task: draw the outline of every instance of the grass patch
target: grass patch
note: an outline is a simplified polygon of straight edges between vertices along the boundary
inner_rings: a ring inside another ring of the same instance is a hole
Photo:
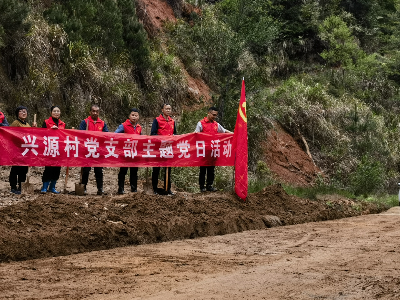
[[[325,195],[334,194],[342,196],[347,198],[354,199],[356,198],[354,194],[347,190],[340,189],[336,187],[329,185],[319,185],[311,187],[299,187],[287,185],[283,185],[284,190],[290,195],[293,195],[302,198],[307,198],[312,200],[316,200],[317,195]]]
[[[399,200],[398,195],[376,195],[372,194],[365,197],[363,196],[356,197],[352,192],[332,186],[328,185],[319,185],[312,187],[298,187],[287,185],[283,185],[284,190],[290,195],[293,195],[302,198],[307,198],[312,200],[316,200],[317,195],[330,195],[334,194],[342,196],[346,198],[362,201],[374,203],[381,207],[389,208],[399,205]]]
[[[363,201],[375,203],[379,205],[379,206],[383,206],[388,208],[396,206],[399,206],[399,200],[398,195],[370,195],[366,197],[358,197],[357,199],[361,201]]]

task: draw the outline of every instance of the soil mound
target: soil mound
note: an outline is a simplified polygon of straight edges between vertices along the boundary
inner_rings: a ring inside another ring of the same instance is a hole
[[[239,200],[235,195],[227,193],[215,193],[195,194],[179,193],[174,196],[147,195],[143,193],[135,193],[119,196],[90,196],[82,197],[67,195],[41,195],[33,200],[20,201],[12,205],[4,206],[0,210],[0,262],[16,260],[23,260],[72,254],[96,250],[109,249],[122,246],[143,244],[240,232],[245,230],[264,229],[272,226],[296,224],[305,222],[320,221],[358,215],[366,213],[378,213],[384,209],[371,204],[335,197],[328,199],[309,200],[287,195],[280,185],[269,186],[257,194],[250,194],[246,202]]]
[[[319,176],[324,176],[323,172],[315,165],[311,157],[303,149],[306,141],[300,138],[299,139],[300,144],[284,129],[276,122],[272,122],[273,128],[267,132],[265,147],[265,156],[266,162],[271,171],[281,182],[285,182],[291,184],[303,186],[312,185]]]
[[[154,36],[161,31],[163,26],[166,22],[170,22],[175,23],[176,19],[173,10],[169,4],[165,1],[161,0],[137,0],[137,11],[139,19],[143,22],[144,27],[150,36]]]

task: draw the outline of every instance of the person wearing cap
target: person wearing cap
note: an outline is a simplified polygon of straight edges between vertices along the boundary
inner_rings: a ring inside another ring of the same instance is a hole
[[[128,118],[124,123],[120,124],[115,133],[123,133],[141,135],[142,129],[141,125],[138,123],[139,119],[139,110],[136,108],[132,108]],[[128,167],[121,167],[118,176],[118,194],[124,194],[124,189],[125,177],[128,171]],[[130,180],[131,192],[137,192],[137,179],[138,167],[130,167]]]
[[[194,133],[201,132],[209,134],[214,135],[218,133],[232,133],[232,132],[222,127],[219,123],[215,121],[218,117],[218,109],[215,107],[211,107],[208,109],[208,113],[206,117],[197,123],[196,129]],[[203,192],[209,191],[214,192],[218,190],[212,186],[215,178],[215,166],[200,166],[199,181],[200,191]],[[206,173],[207,175],[207,184],[206,181]]]
[[[176,126],[175,122],[170,116],[172,112],[171,105],[167,103],[164,103],[161,108],[162,113],[158,117],[153,120],[151,131],[151,135],[175,135],[177,134],[176,130]],[[164,175],[164,190],[166,190],[168,195],[175,195],[171,190],[171,167],[166,167]],[[152,178],[152,183],[154,194],[158,194],[158,179],[160,167],[153,167]],[[166,177],[168,171],[168,182],[166,182]]]
[[[8,123],[6,118],[3,112],[0,111],[0,127],[5,126],[9,126],[9,123]]]
[[[57,166],[46,166],[43,173],[42,178],[43,185],[41,189],[41,193],[46,193],[49,189],[50,193],[59,194],[59,193],[56,189],[56,184],[61,172],[61,167]],[[57,129],[65,129],[65,123],[60,120],[60,116],[61,112],[59,106],[52,106],[50,110],[51,114],[50,118],[45,120],[42,125],[42,128]]]
[[[90,109],[90,116],[84,120],[80,123],[79,130],[99,131],[102,132],[109,132],[108,128],[105,122],[99,118],[100,109],[98,105],[93,104]],[[98,192],[97,190],[97,195],[104,195],[103,186],[103,167],[94,167],[94,170],[96,181]],[[85,194],[86,192],[86,188],[88,181],[91,167],[82,167],[82,183],[85,187]],[[87,127],[88,124],[88,129]]]
[[[12,166],[10,171],[9,180],[11,188],[11,193],[17,194],[21,194],[21,182],[25,182],[29,166]],[[31,127],[27,121],[28,113],[28,109],[24,106],[18,106],[15,111],[16,120],[10,124],[11,127]],[[37,123],[33,122],[32,127],[37,127]]]

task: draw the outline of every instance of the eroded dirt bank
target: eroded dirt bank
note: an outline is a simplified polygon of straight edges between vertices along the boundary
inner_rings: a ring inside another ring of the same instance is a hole
[[[400,263],[399,258],[400,208],[396,207],[383,214],[366,215],[343,219],[271,228],[267,230],[257,230],[227,235],[120,248],[61,257],[0,264],[0,294],[2,299],[86,299],[101,300],[162,299],[226,299],[315,300],[320,299],[337,300],[382,299],[391,300],[400,299]]]
[[[95,250],[110,249],[130,245],[144,244],[241,232],[247,230],[262,229],[281,224],[286,225],[335,219],[363,214],[380,212],[384,209],[372,204],[334,197],[325,198],[314,201],[287,195],[280,185],[274,185],[257,194],[251,194],[246,202],[237,199],[234,195],[227,193],[215,193],[197,194],[179,193],[173,197],[147,195],[143,193],[133,193],[121,196],[91,196],[81,197],[69,195],[41,195],[32,200],[26,200],[23,196],[12,205],[5,206],[0,209],[0,262],[31,259],[73,254]]]

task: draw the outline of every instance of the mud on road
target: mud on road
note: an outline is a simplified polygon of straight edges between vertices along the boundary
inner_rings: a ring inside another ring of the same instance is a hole
[[[400,299],[399,229],[400,221],[400,208],[395,207],[385,214],[367,215],[323,222],[316,222],[217,236],[129,247],[58,257],[0,264],[0,293],[2,299],[121,299],[270,299],[300,300],[307,299]]]
[[[13,196],[13,202],[3,202],[3,206],[0,210],[0,262],[41,258],[128,246],[227,234],[270,227],[328,220],[379,212],[385,209],[375,204],[332,196],[321,197],[316,200],[304,199],[288,195],[279,184],[265,188],[260,193],[250,194],[245,203],[233,194],[223,192],[196,194],[179,192],[174,196],[147,195],[141,192],[123,195],[91,196],[56,195],[52,194],[40,195],[38,191],[34,195],[22,196]]]
[[[269,186],[259,193],[250,194],[245,203],[232,194],[220,192],[192,194],[178,191],[175,196],[146,195],[143,191],[115,196],[115,171],[106,170],[106,196],[95,196],[95,185],[92,176],[88,186],[89,196],[39,194],[41,170],[34,170],[32,181],[38,187],[33,195],[11,195],[6,184],[6,172],[0,172],[0,299],[239,299],[377,299],[398,299],[398,265],[396,261],[398,255],[399,215],[387,215],[387,220],[380,215],[362,215],[379,213],[386,209],[373,203],[348,199],[337,196],[320,196],[313,200],[288,195],[280,185]],[[327,222],[320,222],[354,216],[360,217]],[[69,173],[76,177],[78,172]]]

